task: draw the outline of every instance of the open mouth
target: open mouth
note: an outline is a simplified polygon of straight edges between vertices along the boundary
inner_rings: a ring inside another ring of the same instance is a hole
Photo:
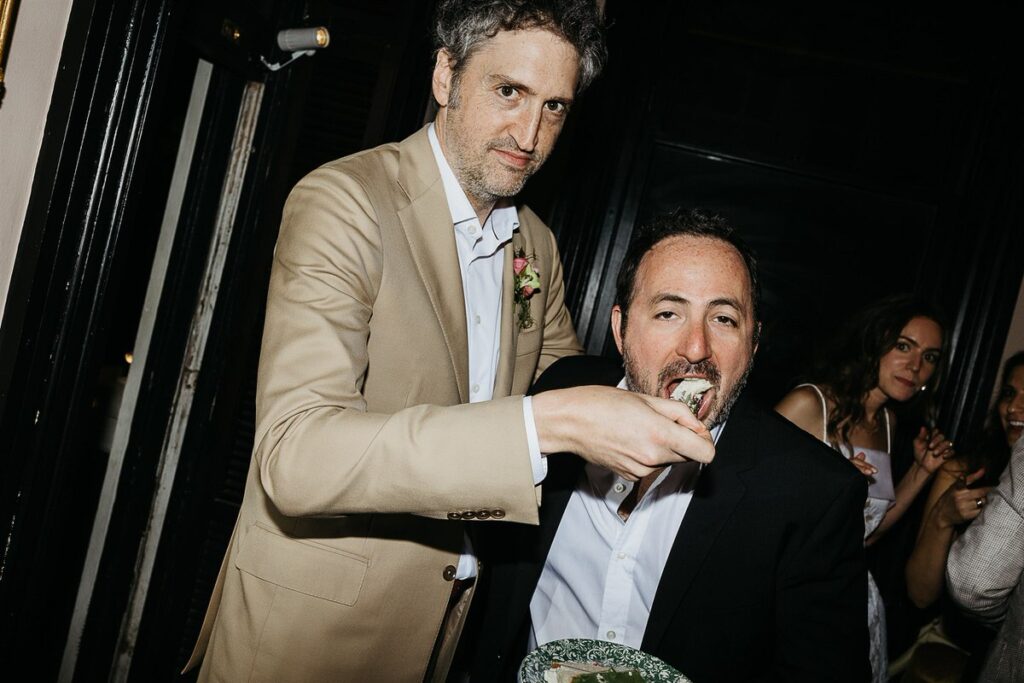
[[[665,385],[663,391],[663,397],[675,400],[680,400],[686,404],[698,419],[704,420],[708,414],[716,392],[716,388],[708,378],[700,376],[687,376],[670,379]]]
[[[1007,420],[1005,431],[1008,443],[1012,449],[1024,430],[1024,421],[1018,420]]]

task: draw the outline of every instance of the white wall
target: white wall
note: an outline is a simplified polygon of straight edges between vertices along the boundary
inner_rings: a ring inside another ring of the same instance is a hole
[[[10,281],[29,198],[64,37],[73,0],[19,0],[5,69],[6,92],[0,102],[0,319],[5,308]]]

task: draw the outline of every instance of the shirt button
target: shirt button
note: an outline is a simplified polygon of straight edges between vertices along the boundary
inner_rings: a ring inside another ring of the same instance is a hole
[[[479,386],[478,384],[474,384],[473,386],[472,384],[472,393],[476,394],[477,393],[479,392]]]
[[[620,482],[618,483],[614,484],[613,489],[615,493],[622,493],[625,489],[626,488],[624,484]]]
[[[478,325],[481,324],[481,317],[478,315],[474,315],[474,323]]]
[[[617,554],[617,559],[622,560],[624,560],[626,557],[625,553],[621,553],[621,552]]]
[[[610,631],[607,631],[606,635],[609,640],[614,640],[616,636],[616,632],[612,630],[608,630]]]
[[[468,231],[470,235],[475,235],[477,232],[477,228],[475,225],[469,227]]]

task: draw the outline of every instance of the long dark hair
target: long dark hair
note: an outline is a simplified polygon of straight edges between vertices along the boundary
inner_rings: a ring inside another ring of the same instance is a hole
[[[1024,351],[1019,351],[1008,358],[1003,366],[997,387],[998,392],[977,447],[970,449],[965,458],[969,473],[983,466],[987,470],[984,476],[975,486],[995,485],[1008,462],[1011,452],[999,413],[999,404],[1002,399],[1002,389],[1008,382],[1011,374],[1015,369],[1024,365]]]
[[[849,444],[849,436],[853,426],[865,419],[864,401],[871,390],[877,386],[879,380],[878,371],[881,358],[895,346],[902,331],[909,321],[916,317],[923,317],[934,321],[941,327],[943,340],[940,361],[925,389],[906,402],[905,408],[918,414],[923,414],[930,409],[933,396],[945,373],[947,362],[948,336],[944,316],[933,304],[912,295],[902,294],[883,299],[863,309],[845,324],[833,341],[827,354],[819,361],[816,375],[818,383],[834,404],[827,423],[827,436],[834,446]]]

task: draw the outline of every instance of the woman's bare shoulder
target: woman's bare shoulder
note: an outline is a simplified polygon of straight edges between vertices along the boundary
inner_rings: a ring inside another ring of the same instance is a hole
[[[802,429],[817,438],[822,438],[822,427],[823,415],[821,398],[816,390],[810,386],[801,386],[790,391],[775,407],[776,411]]]

